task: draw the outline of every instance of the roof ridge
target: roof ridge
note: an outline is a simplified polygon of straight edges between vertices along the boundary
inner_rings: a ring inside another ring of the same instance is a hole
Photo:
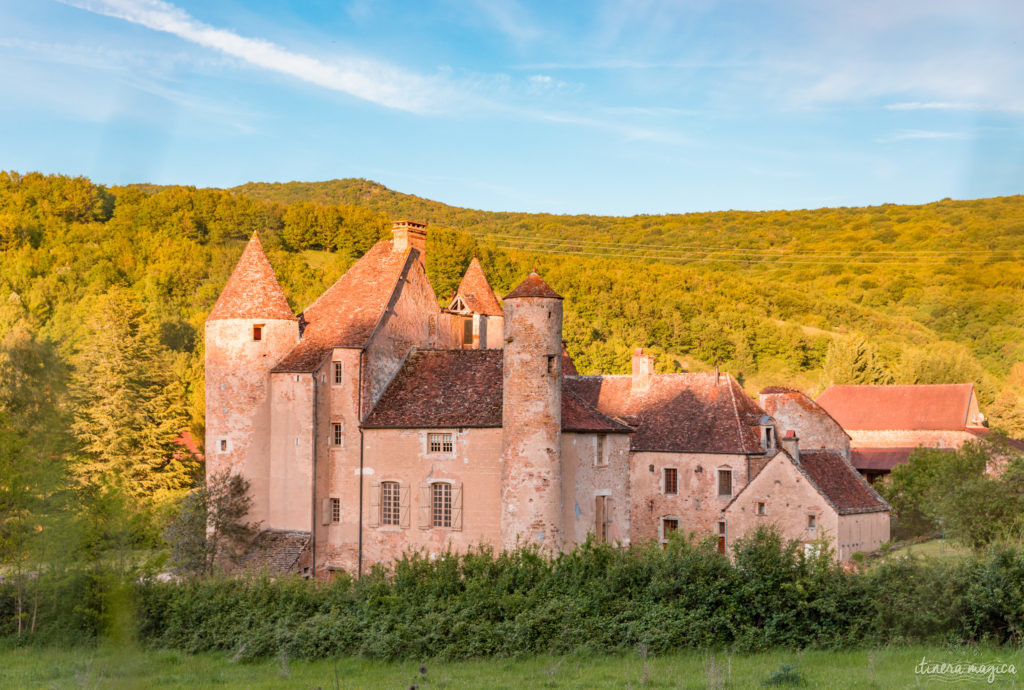
[[[736,428],[738,447],[744,447],[742,425],[735,396],[735,390],[729,381],[733,380],[730,374],[726,372],[725,374],[730,393],[734,416],[736,423]]]

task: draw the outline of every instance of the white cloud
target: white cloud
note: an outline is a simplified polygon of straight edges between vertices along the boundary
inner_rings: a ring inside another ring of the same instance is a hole
[[[266,40],[241,36],[231,31],[216,28],[198,21],[182,9],[161,0],[62,0],[67,4],[92,12],[120,19],[158,31],[165,32],[210,49],[216,50],[267,70],[294,77],[316,85],[390,108],[420,113],[432,110],[432,105],[442,100],[443,85],[433,80],[406,72],[383,63],[361,58],[340,59],[330,62],[292,51]]]
[[[928,130],[911,129],[907,130],[900,130],[877,140],[878,143],[885,143],[908,140],[962,140],[971,139],[972,135],[962,132],[938,131]]]
[[[992,105],[980,103],[956,102],[903,102],[890,104],[885,106],[887,110],[902,111],[931,110],[958,111],[985,111],[994,110],[1010,112],[1024,112],[1024,105],[1015,105],[1011,104],[1001,105]]]

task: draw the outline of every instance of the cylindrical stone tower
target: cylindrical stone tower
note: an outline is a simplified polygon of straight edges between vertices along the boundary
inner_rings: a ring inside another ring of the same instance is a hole
[[[269,525],[270,440],[270,371],[299,341],[298,321],[291,310],[258,238],[254,233],[205,324],[205,391],[206,435],[205,452],[207,477],[226,471],[242,476],[250,482],[250,494],[253,500],[247,520]]]
[[[562,322],[563,311],[562,298],[534,272],[504,298],[504,325],[503,380],[501,530],[503,548],[510,549],[520,545],[538,544],[545,550],[552,553],[560,551],[563,545],[561,444]]]

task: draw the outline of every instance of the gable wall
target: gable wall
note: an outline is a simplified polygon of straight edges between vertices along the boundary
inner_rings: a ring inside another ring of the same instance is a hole
[[[775,420],[778,437],[783,438],[786,432],[792,430],[797,434],[799,448],[806,450],[818,450],[822,448],[841,451],[849,459],[850,439],[838,423],[811,403],[795,396],[780,394],[761,395],[762,404]]]
[[[912,447],[922,446],[928,448],[941,448],[954,449],[958,448],[968,441],[977,438],[968,431],[948,430],[847,430],[852,439],[851,446],[855,448]]]

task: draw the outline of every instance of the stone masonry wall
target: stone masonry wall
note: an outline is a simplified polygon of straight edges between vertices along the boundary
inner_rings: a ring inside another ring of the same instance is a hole
[[[625,434],[603,434],[600,445],[597,434],[563,432],[561,438],[564,542],[565,549],[584,541],[588,534],[597,534],[596,511],[598,495],[606,497],[604,520],[607,524],[607,542],[629,544],[630,535],[629,435]],[[601,462],[596,458],[599,445],[602,452]]]

